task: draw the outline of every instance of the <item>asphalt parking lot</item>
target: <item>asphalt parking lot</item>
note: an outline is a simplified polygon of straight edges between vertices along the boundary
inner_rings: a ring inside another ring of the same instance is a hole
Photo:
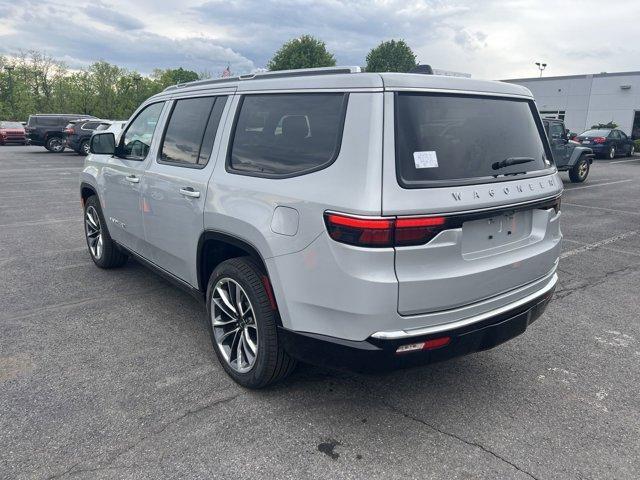
[[[287,381],[263,392],[246,391],[230,381],[214,358],[200,303],[134,262],[115,271],[101,271],[91,263],[84,240],[78,186],[82,158],[73,153],[52,154],[39,147],[0,147],[0,474],[0,478],[136,478],[358,478],[615,479],[640,478],[640,156],[596,163],[586,184],[570,185],[566,174],[562,227],[565,237],[559,287],[547,313],[522,336],[498,348],[445,363],[378,376],[358,376],[303,366]]]

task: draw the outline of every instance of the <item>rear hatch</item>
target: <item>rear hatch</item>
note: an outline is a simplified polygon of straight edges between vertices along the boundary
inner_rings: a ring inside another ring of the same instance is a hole
[[[396,236],[396,272],[399,283],[398,311],[403,316],[447,310],[475,303],[510,291],[544,277],[555,268],[558,259],[560,236],[557,210],[562,184],[550,161],[551,156],[541,123],[532,100],[527,98],[443,93],[397,92],[387,93],[386,106],[393,102],[394,120],[386,125],[393,130],[393,136],[385,151],[385,171],[383,191],[383,215],[406,217],[403,224],[417,227],[413,233],[407,229],[403,234],[410,246],[401,246]]]

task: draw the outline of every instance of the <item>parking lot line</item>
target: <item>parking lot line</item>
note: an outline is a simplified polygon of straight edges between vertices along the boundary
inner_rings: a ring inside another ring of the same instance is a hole
[[[635,181],[635,179],[625,179],[627,180],[622,180],[610,182],[595,184],[578,187],[574,187],[570,188],[565,187],[566,192],[567,191],[572,191],[582,189],[591,188],[609,185],[624,183]]]
[[[635,159],[622,160],[610,162],[607,163],[611,164],[625,163],[629,162],[640,161],[640,158],[633,158]]]
[[[586,244],[578,248],[564,252],[560,256],[561,259],[565,258],[601,247],[629,237],[637,234],[637,231],[629,231],[600,241],[589,244]]]
[[[640,253],[632,252],[615,248],[607,246],[599,246],[598,248],[612,252],[640,257]],[[578,241],[564,238],[563,241],[578,244],[583,246],[590,245],[583,242]]]
[[[79,222],[79,218],[69,218],[65,219],[57,219],[36,221],[24,222],[17,222],[4,224],[0,224],[0,227],[12,227],[33,226],[51,224],[70,222]]]
[[[609,208],[578,204],[567,202],[562,202],[562,206],[571,206],[591,209],[604,211],[611,212],[628,214],[633,215],[640,215],[640,212],[636,212]]]

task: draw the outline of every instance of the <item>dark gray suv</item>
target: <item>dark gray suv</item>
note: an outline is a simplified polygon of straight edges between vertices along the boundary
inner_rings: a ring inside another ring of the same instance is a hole
[[[78,119],[93,118],[92,116],[79,114],[37,114],[29,116],[25,130],[31,145],[43,146],[48,150],[54,153],[60,153],[64,151],[66,138],[65,128],[70,121]]]

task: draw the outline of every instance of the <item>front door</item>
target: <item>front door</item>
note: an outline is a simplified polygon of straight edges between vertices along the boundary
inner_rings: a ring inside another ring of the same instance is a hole
[[[171,111],[161,143],[145,174],[142,200],[145,234],[151,261],[166,271],[193,286],[198,285],[196,267],[198,242],[204,227],[204,208],[208,182],[213,170],[220,141],[217,134],[219,125],[226,116],[227,95],[177,99],[172,102]]]
[[[141,183],[144,176],[147,163],[145,160],[150,150],[154,132],[164,105],[164,101],[150,105],[141,110],[122,135],[114,156],[110,158],[103,170],[103,191],[102,206],[110,235],[116,242],[139,254],[144,255],[144,231],[141,207]]]
[[[563,124],[556,122],[549,122],[549,130],[548,134],[553,156],[557,167],[561,167],[567,164],[568,159],[567,156],[568,151],[565,130]]]

